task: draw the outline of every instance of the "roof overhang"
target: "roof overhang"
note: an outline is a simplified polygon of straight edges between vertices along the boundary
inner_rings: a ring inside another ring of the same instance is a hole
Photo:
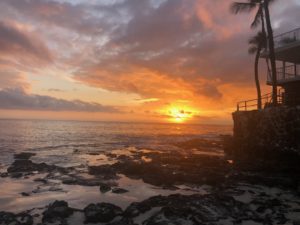
[[[289,85],[287,84],[293,83],[297,83],[295,82],[299,83],[300,81],[300,76],[294,76],[296,77],[282,79],[278,79],[277,81],[277,85],[282,86]],[[271,85],[274,83],[270,80],[267,80],[267,85]]]

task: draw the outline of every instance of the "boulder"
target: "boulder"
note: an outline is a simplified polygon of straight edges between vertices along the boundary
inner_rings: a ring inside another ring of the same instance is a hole
[[[122,188],[113,188],[112,191],[112,193],[118,194],[122,194],[130,191],[127,190]]]
[[[98,166],[89,166],[88,171],[89,169],[89,174],[97,176],[102,176],[104,180],[105,179],[116,179],[117,177],[117,175],[115,169],[110,165],[102,165]]]
[[[33,217],[30,215],[26,213],[14,214],[15,213],[5,212],[0,212],[0,219],[1,225],[32,225],[33,223]]]
[[[14,154],[14,158],[16,159],[23,160],[29,160],[31,157],[36,155],[35,153],[25,152],[21,152],[23,153],[18,153]]]
[[[57,220],[61,219],[66,218],[73,214],[74,210],[68,206],[68,203],[64,201],[55,201],[55,202],[49,205],[47,211],[46,209],[43,213],[43,217],[42,221],[45,222],[54,222]]]
[[[48,171],[56,168],[55,166],[51,166],[44,163],[38,163],[40,164],[34,163],[30,160],[17,160],[13,162],[9,168],[8,166],[7,172],[10,173],[18,173],[27,172],[40,171],[38,172],[44,171]]]
[[[121,208],[112,204],[108,203],[99,203],[97,204],[90,204],[86,207],[84,208],[85,220],[86,223],[98,223],[98,222],[102,223],[106,223],[111,221],[117,216],[121,215],[123,212]]]
[[[111,190],[111,186],[107,184],[101,184],[99,190],[100,188],[100,192],[102,193],[105,193]]]
[[[21,224],[19,225],[32,225],[33,223],[33,217],[30,215],[26,213],[19,213],[21,214],[17,214],[16,217],[17,221]]]

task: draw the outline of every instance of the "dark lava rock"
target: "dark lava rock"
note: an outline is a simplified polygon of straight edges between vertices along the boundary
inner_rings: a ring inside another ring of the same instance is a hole
[[[48,181],[45,179],[41,178],[37,178],[33,180],[36,182],[42,182],[40,183],[46,184]]]
[[[281,201],[278,199],[274,198],[270,200],[266,203],[271,207],[274,207],[282,205]]]
[[[8,173],[6,172],[2,173],[0,173],[0,177],[3,178],[4,178],[8,177]]]
[[[19,172],[14,172],[16,173],[11,173],[10,176],[12,178],[19,178],[23,176],[23,173]]]
[[[102,165],[100,166],[89,166],[88,171],[89,169],[89,174],[98,176],[102,176],[105,179],[113,179],[117,178],[117,175],[115,169],[110,165]]]
[[[125,161],[133,159],[129,156],[125,155],[120,155],[116,158],[120,161]]]
[[[100,155],[100,153],[96,152],[89,152],[88,155],[92,155],[97,156],[95,155]]]
[[[293,222],[295,223],[292,225],[300,225],[300,220],[298,220]]]
[[[37,155],[34,153],[27,152],[24,152],[20,153],[14,154],[14,158],[16,159],[23,160],[27,160],[31,158],[31,157]]]
[[[218,157],[198,155],[196,154],[192,154],[186,157],[179,153],[170,154],[170,153],[153,153],[147,156],[153,161],[148,162],[134,161],[132,160],[122,161],[112,165],[118,173],[120,173],[134,179],[141,179],[145,182],[157,186],[170,186],[187,183],[199,184],[220,185],[226,181],[226,176],[230,170],[230,166],[225,160]]]
[[[217,148],[221,149],[223,147],[223,143],[222,141],[214,140],[209,140],[196,138],[194,139],[193,139],[186,141],[175,143],[175,146],[185,149],[204,149]]]
[[[135,224],[134,224],[132,220],[128,218],[122,218],[119,220],[117,220],[106,225],[137,225]]]
[[[26,213],[14,214],[15,213],[5,212],[0,212],[0,219],[1,225],[32,225],[33,223],[33,217],[30,215]]]
[[[7,212],[0,212],[0,220],[3,224],[4,222],[4,225],[7,225],[14,222],[17,224],[19,224],[16,219],[15,214]]]
[[[59,178],[61,179],[63,184],[72,185],[92,186],[98,186],[102,184],[102,179],[99,179],[99,177],[91,178],[86,178],[79,175],[73,174],[67,174],[69,175]]]
[[[19,193],[23,196],[26,197],[30,196],[30,194],[26,192],[21,192],[23,193]]]
[[[137,203],[132,203],[125,211],[124,215],[129,218],[135,217],[150,210],[155,207],[162,207],[154,216],[145,221],[145,224],[186,224],[186,221],[182,223],[178,222],[183,220],[196,221],[191,224],[203,224],[209,222],[214,222],[226,218],[236,218],[251,219],[256,218],[256,215],[252,213],[246,204],[237,201],[232,197],[217,194],[201,195],[190,195],[188,196],[177,194],[176,195],[164,196],[158,196],[152,197],[144,201]]]
[[[99,190],[100,188],[100,192],[102,193],[105,193],[111,190],[111,186],[107,184],[101,184]]]
[[[267,208],[263,206],[260,206],[255,210],[259,213],[264,213],[267,209]]]
[[[72,185],[78,184],[78,182],[76,178],[72,177],[63,177],[65,178],[61,178],[63,184]]]
[[[121,194],[128,192],[130,192],[128,190],[121,188],[113,188],[112,191],[112,193]]]
[[[38,163],[40,164],[34,163],[30,160],[15,160],[7,170],[8,173],[18,173],[27,172],[40,171],[38,172],[53,170],[58,167],[54,166],[48,165],[44,163]]]
[[[68,206],[68,203],[64,201],[55,201],[55,202],[49,205],[48,208],[48,209],[43,212],[43,217],[42,221],[45,222],[54,222],[57,220],[66,218],[73,214],[74,210]]]
[[[19,213],[21,214],[17,214],[16,217],[17,221],[19,221],[21,225],[32,225],[33,223],[33,217],[30,215],[26,213]]]
[[[288,176],[288,174],[284,175],[285,174],[268,173],[264,173],[264,170],[252,172],[250,172],[246,170],[235,168],[237,172],[233,174],[230,175],[228,180],[233,183],[242,182],[250,184],[259,185],[257,184],[262,185],[270,187],[277,187],[290,188],[294,189],[297,179]]]
[[[91,204],[84,208],[85,220],[86,223],[108,222],[112,221],[115,217],[121,215],[123,212],[121,208],[112,204],[108,203],[99,203],[97,204]]]
[[[163,207],[160,211],[145,221],[144,222],[143,224],[148,225],[163,225],[174,224],[179,225],[192,224],[198,224],[191,222],[193,221],[189,221],[189,217],[193,211],[189,208],[183,208],[177,207],[179,208],[171,207]],[[199,224],[203,224],[205,223],[201,223],[203,221],[199,221],[200,223]]]

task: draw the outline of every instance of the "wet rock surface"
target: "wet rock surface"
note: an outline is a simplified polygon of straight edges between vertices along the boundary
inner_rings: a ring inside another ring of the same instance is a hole
[[[0,224],[7,225],[32,225],[33,223],[33,217],[30,215],[26,213],[22,213],[16,214],[8,212],[0,212]]]
[[[121,188],[113,188],[112,191],[112,193],[121,194],[129,192],[128,190]]]
[[[216,185],[224,182],[225,175],[229,172],[230,168],[227,162],[217,157],[192,154],[188,156],[183,156],[180,154],[158,153],[136,155],[132,160],[127,158],[112,165],[105,165],[89,167],[89,172],[91,175],[102,176],[105,174],[110,178],[116,177],[117,173],[123,174],[131,178],[137,179],[141,179],[146,183],[152,184],[158,186],[171,186],[177,184],[189,183],[200,184],[204,184]],[[152,160],[148,162],[135,159],[140,158],[146,157]]]
[[[15,162],[7,169],[7,173],[2,173],[0,177],[14,177],[14,179],[26,179],[35,174],[45,174],[33,180],[38,185],[34,190],[17,193],[24,198],[30,198],[35,195],[47,192],[65,193],[62,185],[97,186],[97,193],[104,198],[110,196],[126,197],[133,192],[127,187],[117,183],[121,175],[144,182],[160,189],[177,190],[181,184],[188,188],[199,187],[203,185],[209,185],[209,194],[154,196],[143,201],[135,202],[122,210],[117,204],[103,203],[100,198],[97,204],[88,204],[81,210],[71,208],[66,201],[55,201],[40,213],[41,224],[64,224],[77,225],[87,223],[98,223],[119,225],[128,224],[141,224],[146,225],[161,224],[205,224],[209,225],[220,224],[243,224],[243,222],[261,224],[296,224],[300,217],[300,199],[299,190],[300,184],[297,172],[289,170],[269,170],[264,166],[259,167],[248,162],[233,163],[228,161],[224,157],[201,154],[197,153],[193,146],[196,142],[202,148],[220,147],[220,142],[210,143],[206,141],[195,141],[182,144],[191,146],[184,151],[144,151],[139,149],[133,150],[127,155],[109,153],[101,153],[115,163],[96,165],[89,165],[86,169],[69,167],[65,168],[44,163],[37,163],[29,159],[34,155],[26,153],[15,155]],[[21,215],[29,215],[21,223],[20,214],[0,212],[0,225],[16,224],[30,224],[31,219],[34,215],[26,211]],[[93,153],[93,157],[100,154]],[[263,162],[254,162],[259,165]]]
[[[68,203],[64,201],[55,201],[55,202],[49,205],[47,209],[43,212],[43,217],[42,221],[45,222],[55,222],[59,221],[60,222],[64,220],[68,217],[73,214],[74,210],[68,206]]]
[[[47,173],[54,172],[58,172],[66,173],[67,169],[63,168],[53,165],[49,165],[45,163],[35,163],[29,159],[36,154],[35,153],[25,152],[23,153],[19,153],[14,155],[15,160],[7,169],[7,173],[6,175],[11,177],[14,178],[19,178],[25,176],[31,175],[37,172],[41,173],[44,172],[49,172]]]
[[[75,225],[82,225],[86,223],[93,224],[125,225],[138,224],[148,225],[157,224],[172,224],[181,225],[190,224],[195,225],[202,224],[206,225],[241,224],[245,223],[250,224],[297,224],[297,220],[292,220],[287,217],[291,206],[281,199],[272,197],[263,192],[253,191],[253,199],[248,202],[244,202],[236,199],[236,196],[243,195],[249,191],[241,191],[241,189],[233,190],[226,189],[216,191],[210,194],[202,195],[197,194],[191,195],[185,195],[177,194],[166,196],[154,196],[140,202],[135,202],[129,205],[124,211],[119,207],[113,204],[105,203],[89,204],[82,210],[70,208],[67,202],[61,201],[55,201],[46,208],[43,213],[42,224],[67,224],[74,225],[74,219],[70,220],[74,214],[80,215],[76,221]],[[16,214],[5,212],[0,212],[0,224],[5,225],[12,224],[29,225],[33,225],[33,217],[27,213]],[[298,210],[294,209],[293,212],[300,214],[300,202],[295,202],[299,208]]]
[[[49,165],[48,165],[45,163],[34,163],[30,160],[17,160],[13,162],[13,163],[7,170],[8,173],[13,173],[32,172],[36,171],[41,172],[53,170],[57,167]]]
[[[27,152],[22,152],[20,153],[14,154],[14,158],[18,160],[29,160],[31,157],[36,155],[35,153]]]
[[[91,166],[87,169],[89,169],[89,174],[99,176],[97,177],[101,176],[104,179],[116,179],[117,177],[116,170],[112,167],[109,165],[103,165],[99,166]]]
[[[87,172],[79,172],[72,167],[64,168],[44,163],[37,163],[33,162],[29,159],[33,154],[27,153],[15,155],[15,161],[8,168],[6,173],[2,173],[1,177],[9,176],[15,178],[19,178],[36,173],[46,173],[45,178],[38,181],[46,183],[50,179],[61,180],[63,184],[72,185],[95,186],[99,186],[102,193],[109,192],[111,187],[118,185],[102,185],[108,182],[118,181],[120,173],[132,179],[141,179],[146,183],[160,187],[174,189],[176,185],[186,184],[219,186],[237,182],[247,182],[253,184],[260,184],[270,186],[282,186],[290,188],[296,188],[300,185],[298,171],[282,170],[275,171],[270,169],[272,167],[266,162],[256,162],[252,163],[246,162],[242,162],[231,164],[222,157],[199,154],[187,151],[176,151],[168,152],[148,151],[144,152],[137,149],[136,151],[131,151],[130,155],[120,155],[107,153],[107,158],[118,161],[113,164],[94,166],[88,166]],[[204,141],[197,141],[204,146],[219,146],[219,143]]]
[[[100,187],[101,188],[99,188],[101,193],[105,193],[111,191],[111,186],[107,184],[101,184]]]
[[[123,212],[121,208],[112,204],[108,203],[100,203],[96,204],[91,204],[84,208],[85,222],[88,223],[106,222],[110,222],[111,221],[117,216],[121,215]]]

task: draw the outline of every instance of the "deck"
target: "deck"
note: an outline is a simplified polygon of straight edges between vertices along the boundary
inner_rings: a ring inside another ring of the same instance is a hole
[[[300,28],[298,28],[291,31],[275,36],[274,39],[275,54],[276,60],[289,62],[297,64],[300,64]],[[261,57],[264,58],[268,57],[268,51],[267,51],[263,53],[262,52]]]
[[[291,82],[295,82],[299,81],[300,83],[300,65],[298,65],[294,64],[296,65],[291,65],[278,68],[277,69],[277,84],[281,86]],[[268,74],[267,83],[268,85],[272,85],[272,78],[270,73]]]
[[[249,100],[241,101],[237,103],[237,111],[249,111],[258,110],[258,99],[251,99]],[[272,106],[272,93],[268,93],[264,95],[263,94],[261,98],[262,102],[262,109]],[[283,89],[279,89],[278,91],[277,98],[278,103],[280,106],[283,102],[283,95],[284,97]]]

